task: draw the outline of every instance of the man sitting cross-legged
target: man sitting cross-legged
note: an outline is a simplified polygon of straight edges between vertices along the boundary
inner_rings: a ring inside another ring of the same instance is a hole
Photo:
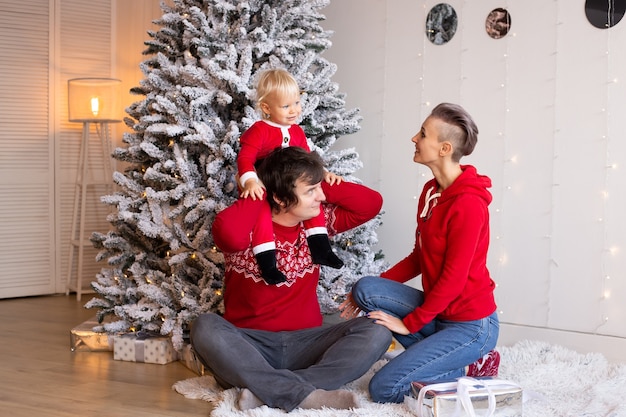
[[[336,234],[358,226],[373,218],[382,208],[382,198],[379,193],[362,185],[343,182],[340,193],[324,181],[324,165],[318,154],[294,146],[273,151],[259,166],[258,174],[266,188],[267,199],[272,209],[278,267],[288,280],[276,285],[267,284],[260,273],[252,251],[251,234],[255,219],[250,216],[238,216],[242,210],[249,214],[250,199],[240,199],[217,215],[212,229],[215,243],[225,253],[224,317],[211,313],[201,315],[192,323],[190,343],[223,388],[241,387],[238,404],[242,410],[264,405],[290,411],[296,408],[316,409],[326,407],[346,409],[358,406],[355,395],[339,387],[360,377],[385,353],[391,341],[391,331],[364,317],[356,318],[330,326],[323,326],[316,290],[319,278],[319,265],[312,262],[302,222],[324,212],[329,233]]]

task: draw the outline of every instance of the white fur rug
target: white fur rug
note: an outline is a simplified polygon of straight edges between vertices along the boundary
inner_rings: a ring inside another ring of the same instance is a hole
[[[522,341],[511,347],[497,347],[501,354],[500,377],[518,383],[524,390],[525,398],[523,408],[523,417],[626,417],[626,364],[611,364],[601,354],[580,354],[562,347],[538,341]],[[378,404],[370,402],[367,390],[368,380],[387,361],[381,360],[364,376],[344,387],[358,393],[362,407],[351,410],[308,410],[296,409],[289,413],[264,406],[243,412],[236,409],[237,389],[222,390],[211,376],[204,376],[177,382],[172,388],[187,398],[204,400],[212,404],[211,417],[278,417],[287,415],[295,417],[416,417],[404,404]]]

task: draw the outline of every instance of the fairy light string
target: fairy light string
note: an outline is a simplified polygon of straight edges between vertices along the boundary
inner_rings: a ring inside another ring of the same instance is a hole
[[[421,52],[418,53],[418,56],[421,60],[421,73],[419,77],[421,84],[419,91],[420,96],[419,99],[419,103],[421,103],[420,109],[419,120],[423,120],[430,111],[430,102],[425,99],[425,93],[426,56],[427,46],[430,42],[424,26],[424,29],[422,39]],[[425,182],[426,170],[422,168],[422,166],[418,164],[418,175],[422,178],[422,182]],[[423,21],[426,22],[428,12],[426,3],[422,4],[423,12]],[[418,195],[414,195],[413,199],[415,202],[415,207],[417,208]],[[418,191],[419,187],[415,190]]]
[[[559,92],[557,80],[557,76],[559,72],[559,56],[558,52],[561,45],[561,37],[562,25],[561,12],[558,0],[554,0],[556,11],[556,32],[553,56],[554,64],[554,73],[552,80],[554,84],[553,91],[553,98],[551,107],[553,118],[552,155],[551,173],[552,185],[550,211],[550,232],[546,237],[549,241],[549,270],[547,276],[545,301],[546,310],[544,326],[549,328],[551,312],[551,300],[550,295],[553,291],[553,282],[558,273],[559,261],[555,256],[555,220],[554,215],[559,195],[559,187],[557,167],[558,163],[558,151],[561,135],[561,130],[557,120],[556,104]]]
[[[609,217],[611,201],[611,177],[617,169],[617,164],[612,162],[611,147],[613,138],[611,129],[612,115],[612,104],[613,90],[618,80],[612,76],[613,72],[612,51],[612,25],[614,21],[614,7],[612,0],[608,0],[607,4],[606,53],[606,101],[603,110],[605,121],[605,133],[601,139],[605,152],[603,186],[600,192],[601,206],[601,217],[599,221],[602,233],[603,245],[600,263],[601,267],[599,275],[600,285],[600,312],[599,323],[595,330],[596,334],[610,321],[609,313],[612,303],[612,267],[619,252],[619,247],[611,243],[609,226],[613,220]]]

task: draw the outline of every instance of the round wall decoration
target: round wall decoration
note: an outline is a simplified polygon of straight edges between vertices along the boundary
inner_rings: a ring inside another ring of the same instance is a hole
[[[487,33],[491,38],[495,39],[499,39],[505,36],[509,32],[511,25],[511,18],[509,13],[506,9],[500,8],[496,8],[490,12],[486,19],[485,24],[485,28]]]
[[[426,23],[426,35],[431,42],[436,45],[441,45],[450,41],[456,32],[458,21],[456,12],[452,6],[446,3],[440,3],[431,8],[427,16]]]
[[[585,11],[587,19],[594,27],[604,29],[611,28],[620,22],[626,11],[626,0],[586,0],[585,5]]]

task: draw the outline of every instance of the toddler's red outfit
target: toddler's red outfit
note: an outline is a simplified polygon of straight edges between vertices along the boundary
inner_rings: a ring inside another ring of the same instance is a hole
[[[286,126],[277,124],[268,120],[262,120],[254,123],[240,138],[241,148],[237,158],[237,164],[241,188],[249,178],[258,181],[255,169],[255,164],[264,158],[275,149],[281,147],[298,146],[310,152],[305,133],[299,125]],[[287,281],[284,274],[277,269],[276,262],[276,247],[270,206],[266,199],[254,201],[263,206],[262,210],[253,210],[254,215],[258,216],[252,235],[252,249],[263,277],[270,284],[276,284]],[[321,211],[318,216],[304,222],[305,231],[313,262],[318,264],[330,266],[334,268],[342,268],[343,262],[333,253],[330,243],[323,213]]]

